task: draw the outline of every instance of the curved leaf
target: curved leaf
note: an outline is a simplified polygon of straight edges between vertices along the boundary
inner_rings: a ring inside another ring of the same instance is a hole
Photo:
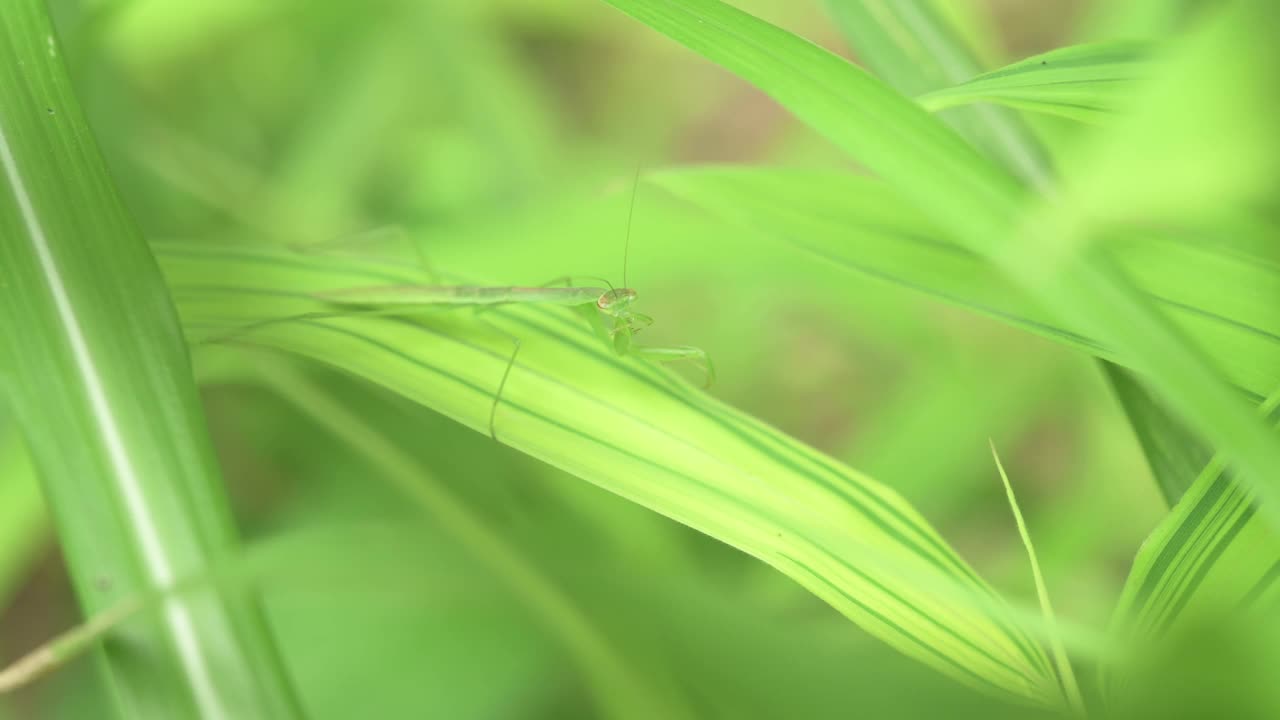
[[[1148,47],[1142,43],[1110,42],[1066,47],[1027,58],[998,70],[982,74],[959,84],[918,95],[917,101],[928,110],[936,111],[973,103],[998,103],[1014,108],[1056,115],[1080,121],[1096,123],[1105,121],[1133,90],[1135,84],[1148,74]]]
[[[166,245],[156,247],[191,338],[276,348],[309,357],[383,385],[479,431],[488,432],[489,412],[517,337],[522,343],[497,410],[495,430],[498,440],[748,552],[788,574],[870,632],[901,651],[977,688],[1042,704],[1058,704],[1061,698],[1043,650],[1010,620],[992,593],[919,515],[895,493],[769,427],[702,394],[670,372],[638,360],[616,356],[568,309],[533,305],[505,306],[474,316],[469,311],[443,310],[414,317],[315,317],[287,322],[261,321],[333,309],[314,300],[312,293],[346,287],[424,282],[421,273],[394,266],[250,249]]]
[[[852,173],[724,166],[669,170],[653,174],[652,179],[667,190],[736,224],[751,237],[764,237],[793,246],[856,273],[920,291],[1104,359],[1124,361],[1121,356],[1082,327],[1066,323],[1043,308],[1030,294],[1006,279],[987,260],[946,239],[946,233],[884,182]],[[1209,353],[1213,362],[1236,386],[1259,401],[1280,383],[1280,304],[1280,269],[1239,248],[1207,242],[1147,240],[1117,246],[1117,259],[1149,301],[1163,308],[1192,340]]]

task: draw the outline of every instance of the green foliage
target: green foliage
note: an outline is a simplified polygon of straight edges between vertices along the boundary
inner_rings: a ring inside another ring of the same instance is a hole
[[[212,559],[234,547],[234,533],[171,303],[145,244],[120,203],[80,110],[42,3],[25,1],[9,5],[0,21],[0,260],[5,273],[0,289],[0,325],[4,330],[0,356],[6,404],[23,430],[59,533],[82,606],[89,612],[107,608],[130,594],[173,585],[184,577],[202,572]],[[129,717],[292,715],[296,707],[262,619],[246,598],[208,595],[167,605],[159,623],[126,625],[102,647],[100,659],[112,682],[114,703]]]
[[[1270,412],[1280,380],[1280,148],[1271,3],[1147,0],[1069,11],[1078,4],[835,0],[809,5],[770,0],[478,0],[474,2],[51,2],[58,38],[38,0],[20,0],[0,21],[0,560],[0,660],[35,652],[58,667],[34,684],[19,663],[0,718],[33,708],[41,716],[274,717],[991,717],[1268,715],[1280,702],[1266,674],[1275,657],[1280,449]],[[610,336],[596,308],[535,303],[415,308],[380,303],[401,285],[533,287],[567,274],[573,287],[633,286],[627,334]],[[697,368],[616,352],[638,331],[637,345],[705,349],[718,370],[708,391]],[[46,505],[86,626],[60,607],[57,556],[47,552]]]

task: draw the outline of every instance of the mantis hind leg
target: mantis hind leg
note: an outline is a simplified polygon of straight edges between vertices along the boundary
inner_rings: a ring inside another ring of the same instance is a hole
[[[704,374],[704,388],[709,388],[715,381],[714,367],[708,354],[702,349],[690,346],[654,347],[638,346],[634,345],[629,348],[629,354],[651,361],[665,363],[681,361],[688,361],[694,363]]]
[[[496,418],[502,395],[522,344],[519,338],[508,333],[482,318],[476,318],[495,333],[501,335],[512,342],[512,350],[500,379],[491,404],[488,420],[488,428],[491,439],[496,442]],[[481,308],[477,308],[478,315]]]
[[[513,337],[513,348],[494,396],[489,415],[488,426],[490,436],[493,441],[497,442],[496,433],[496,417],[501,398],[511,371],[514,364],[521,345],[519,339]]]

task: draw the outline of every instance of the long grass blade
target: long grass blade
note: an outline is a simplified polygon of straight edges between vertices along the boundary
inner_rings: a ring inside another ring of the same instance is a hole
[[[575,314],[564,308],[524,305],[486,311],[481,322],[457,311],[428,313],[409,318],[345,317],[263,325],[233,342],[293,352],[367,378],[487,434],[493,397],[511,356],[510,335],[523,341],[494,418],[498,440],[739,548],[780,569],[888,644],[966,683],[1003,696],[1052,705],[1060,702],[1044,651],[1005,613],[994,595],[912,508],[894,493],[779,432],[696,391],[668,371],[636,359],[619,357],[599,343]],[[169,245],[156,247],[189,333],[197,341],[270,317],[297,315],[323,307],[314,294],[333,288],[423,282],[420,273],[400,267],[260,250]]]
[[[1023,544],[1029,560],[1038,598],[1046,625],[1052,634],[1050,644],[1059,678],[1062,684],[1067,703],[1077,715],[1084,716],[1085,706],[1067,652],[1060,636],[1054,629],[1056,625],[1055,616],[1049,596],[1031,538],[1011,484],[992,440],[990,444],[993,457]]]
[[[0,12],[0,357],[7,403],[25,435],[85,614],[96,614],[129,595],[168,585],[181,576],[198,573],[219,554],[234,549],[236,539],[176,318],[154,261],[119,200],[75,96],[43,0],[13,0]],[[166,604],[157,622],[128,625],[104,644],[100,659],[112,693],[101,709],[133,718],[294,717],[299,710],[260,615],[249,598],[206,594]]]

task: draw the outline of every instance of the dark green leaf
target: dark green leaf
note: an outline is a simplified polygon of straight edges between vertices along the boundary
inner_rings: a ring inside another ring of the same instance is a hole
[[[12,0],[0,15],[0,346],[10,408],[23,429],[85,613],[95,613],[132,594],[165,587],[201,572],[219,555],[235,548],[236,539],[172,304],[148,249],[120,202],[79,107],[42,0]],[[292,717],[299,712],[264,625],[251,598],[207,593],[167,604],[158,623],[139,621],[124,625],[104,644],[101,656],[117,709],[127,718]],[[109,714],[111,703],[104,699],[100,711]]]

